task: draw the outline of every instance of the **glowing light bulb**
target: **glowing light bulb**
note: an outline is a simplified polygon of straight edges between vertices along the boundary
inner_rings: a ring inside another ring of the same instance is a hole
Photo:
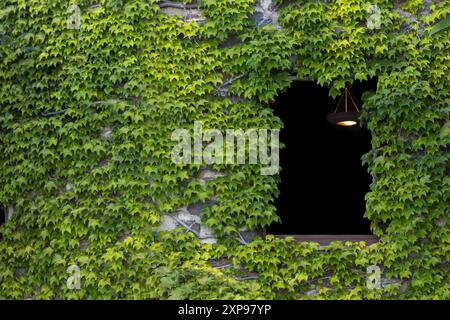
[[[348,120],[350,121],[341,121],[336,123],[337,125],[344,126],[353,126],[357,124],[357,122],[356,121],[352,121]]]

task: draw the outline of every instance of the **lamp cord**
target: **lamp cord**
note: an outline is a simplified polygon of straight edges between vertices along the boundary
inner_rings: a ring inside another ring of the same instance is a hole
[[[345,112],[348,112],[348,96],[350,96],[351,101],[353,104],[353,105],[359,114],[360,111],[357,105],[347,87],[345,87],[344,92],[341,96],[337,105],[334,111],[334,113],[336,113],[344,98],[345,96],[345,109],[344,107]]]

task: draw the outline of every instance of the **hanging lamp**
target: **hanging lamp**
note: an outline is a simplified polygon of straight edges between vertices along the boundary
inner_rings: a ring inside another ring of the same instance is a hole
[[[360,111],[350,92],[348,88],[346,87],[334,111],[327,115],[327,120],[331,123],[340,126],[348,127],[358,125],[358,116]],[[352,105],[349,105],[349,100],[351,101]]]

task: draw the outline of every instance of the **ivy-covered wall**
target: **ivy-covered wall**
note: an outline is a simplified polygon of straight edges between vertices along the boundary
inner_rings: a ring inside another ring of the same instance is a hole
[[[80,29],[67,24],[74,13],[63,0],[2,0],[0,6],[0,205],[8,210],[9,219],[0,229],[0,297],[11,299],[80,299],[181,298],[214,299],[264,298],[301,299],[348,298],[450,298],[449,168],[450,36],[445,32],[429,37],[430,26],[450,14],[450,1],[417,1],[359,0],[301,1],[204,0],[184,4],[153,0],[130,0],[68,1],[81,9]],[[289,239],[252,237],[257,231],[278,220],[273,202],[277,194],[277,176],[259,175],[261,165],[175,165],[171,159],[172,133],[177,127],[192,130],[194,121],[201,121],[204,129],[282,128],[282,123],[274,116],[269,104],[279,91],[288,87],[293,75],[330,87],[332,97],[354,81],[378,76],[377,90],[364,96],[362,122],[372,131],[372,150],[364,158],[373,177],[366,214],[381,241],[368,247],[363,243],[333,243],[322,249],[315,243],[295,243]],[[383,279],[381,288],[369,289],[366,284],[366,269],[373,264],[381,268]],[[81,287],[76,291],[67,286],[68,266],[80,267]]]

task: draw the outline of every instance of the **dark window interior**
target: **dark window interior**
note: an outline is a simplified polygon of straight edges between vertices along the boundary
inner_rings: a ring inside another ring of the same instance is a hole
[[[289,89],[278,96],[273,106],[276,115],[280,117],[285,126],[280,133],[280,141],[286,145],[280,152],[281,180],[279,187],[280,194],[276,204],[278,214],[281,218],[281,223],[274,223],[267,229],[267,233],[278,234],[371,234],[369,221],[363,217],[365,210],[365,195],[369,190],[371,179],[366,166],[362,166],[361,157],[371,149],[371,137],[368,130],[359,126],[351,127],[340,127],[327,122],[326,114],[334,110],[340,97],[333,99],[328,96],[329,89],[308,81],[294,81]],[[351,89],[351,93],[360,107],[362,92],[376,89],[376,79],[366,82],[354,83]]]

